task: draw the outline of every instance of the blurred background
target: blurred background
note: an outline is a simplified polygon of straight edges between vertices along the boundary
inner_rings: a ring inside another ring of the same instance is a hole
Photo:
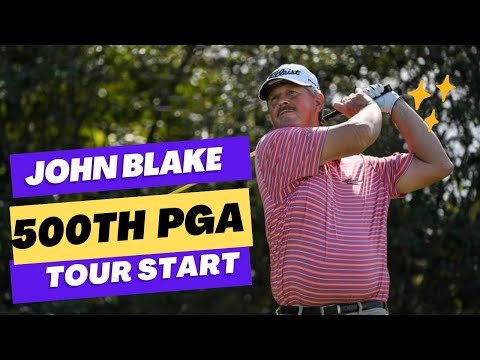
[[[263,209],[255,180],[254,163],[252,158],[253,180],[221,183],[198,184],[186,191],[204,191],[248,187],[250,192],[254,244],[251,251],[252,286],[12,305],[9,267],[12,253],[9,206],[136,196],[168,194],[176,188],[169,187],[12,199],[9,154],[248,135],[253,152],[260,137],[271,129],[265,103],[257,99],[258,87],[274,69],[284,63],[299,63],[305,65],[317,76],[326,99],[326,112],[333,110],[330,104],[334,100],[370,83],[390,84],[401,95],[417,89],[421,79],[432,97],[423,101],[417,112],[425,119],[435,109],[439,123],[433,127],[455,166],[454,172],[441,182],[391,202],[388,233],[388,258],[391,280],[389,307],[392,314],[480,314],[480,238],[479,163],[480,47],[465,45],[348,45],[334,46],[296,45],[147,45],[0,45],[0,314],[224,314],[253,315],[272,314],[277,306],[270,292],[268,246],[265,239]],[[407,151],[403,140],[386,116],[381,135],[376,143],[364,153],[385,157],[396,151]],[[455,87],[443,102],[438,88],[447,74]],[[328,125],[346,120],[339,117],[330,121]],[[413,106],[413,97],[406,100]]]

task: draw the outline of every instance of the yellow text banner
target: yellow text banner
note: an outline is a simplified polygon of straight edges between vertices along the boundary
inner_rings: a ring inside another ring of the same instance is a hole
[[[109,199],[20,206],[10,206],[13,258],[15,264],[25,264],[112,257],[229,248],[253,246],[249,191],[248,187],[238,189]]]

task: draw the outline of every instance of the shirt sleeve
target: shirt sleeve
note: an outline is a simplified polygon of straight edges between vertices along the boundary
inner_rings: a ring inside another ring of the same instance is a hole
[[[295,180],[317,174],[319,166],[321,154],[328,129],[327,127],[289,127],[274,130],[266,134],[259,142],[256,148],[256,176],[259,183],[260,191],[268,194],[276,202],[280,201],[293,191]]]
[[[403,175],[410,165],[413,159],[414,153],[404,153],[396,152],[391,155],[386,157],[376,158],[377,171],[384,181],[388,189],[390,199],[402,198],[405,197],[406,193],[401,193],[397,192],[397,183],[400,177]]]

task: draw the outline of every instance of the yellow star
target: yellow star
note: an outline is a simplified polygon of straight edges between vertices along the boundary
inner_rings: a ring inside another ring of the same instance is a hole
[[[418,110],[422,101],[427,98],[431,97],[431,96],[428,92],[424,90],[424,80],[421,80],[416,90],[407,93],[414,97],[415,105],[415,109]]]
[[[428,125],[428,132],[431,132],[434,125],[438,124],[440,122],[436,119],[435,114],[435,109],[433,109],[431,115],[425,119]]]
[[[442,94],[442,102],[444,102],[448,93],[456,87],[449,83],[449,75],[447,74],[442,84],[440,85],[436,85],[437,88],[439,88]]]

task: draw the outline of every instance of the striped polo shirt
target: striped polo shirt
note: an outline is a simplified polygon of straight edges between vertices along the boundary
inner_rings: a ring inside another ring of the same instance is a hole
[[[387,265],[387,218],[390,199],[405,197],[396,190],[396,183],[409,165],[413,157],[412,153],[395,153],[387,157],[374,157],[360,154],[332,161],[320,166],[320,156],[329,127],[288,127],[270,131],[258,142],[256,150],[256,178],[264,208],[266,235],[270,250],[270,278],[273,297],[279,305],[295,305],[314,306],[370,300],[388,301],[390,280]]]

